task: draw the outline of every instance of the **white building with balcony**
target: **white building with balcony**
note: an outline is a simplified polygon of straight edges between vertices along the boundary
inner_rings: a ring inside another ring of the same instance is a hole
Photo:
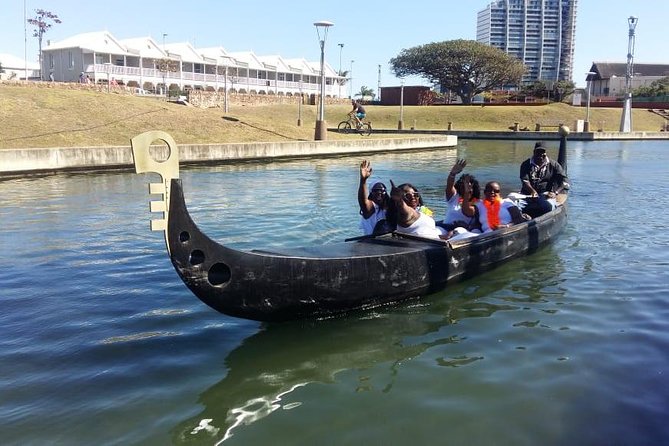
[[[308,62],[303,59],[285,59],[278,55],[259,56],[250,51],[229,53],[223,47],[195,48],[189,43],[175,43],[160,45],[150,37],[135,38],[119,40],[106,31],[75,35],[59,42],[49,43],[43,49],[42,77],[46,81],[52,73],[54,81],[65,82],[79,82],[82,76],[96,83],[112,82],[152,92],[163,92],[167,89],[174,90],[198,89],[210,91],[279,95],[318,94],[321,75],[319,62]],[[329,64],[325,63],[325,96],[339,97],[339,82],[345,81]]]

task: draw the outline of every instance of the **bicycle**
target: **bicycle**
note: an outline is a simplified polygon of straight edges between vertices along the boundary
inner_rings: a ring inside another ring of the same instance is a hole
[[[343,121],[338,124],[338,131],[341,133],[350,133],[354,131],[358,133],[362,136],[369,136],[372,132],[371,122],[365,122],[359,123],[357,119],[350,113],[347,120]]]

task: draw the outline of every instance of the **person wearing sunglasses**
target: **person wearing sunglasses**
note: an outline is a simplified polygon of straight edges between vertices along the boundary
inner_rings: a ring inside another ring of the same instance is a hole
[[[386,186],[381,182],[373,182],[370,193],[368,193],[367,181],[371,176],[373,170],[371,164],[368,160],[363,160],[360,165],[360,174],[358,192],[358,200],[361,218],[360,227],[365,235],[372,234],[380,231],[386,220],[386,215],[390,202],[390,198],[387,193]],[[384,232],[388,232],[385,228]]]
[[[567,176],[562,167],[558,162],[549,159],[545,145],[541,142],[537,142],[534,148],[532,157],[524,161],[520,167],[520,178],[522,183],[521,194],[528,195],[525,199],[527,204],[523,209],[524,212],[532,217],[537,217],[551,211],[556,205],[555,199],[558,194],[568,187]]]
[[[422,213],[430,217],[433,217],[433,211],[426,206],[423,201],[422,197],[420,193],[416,187],[410,183],[405,183],[398,186],[398,188],[402,190],[403,194],[403,198],[406,203],[413,208]]]
[[[502,199],[501,194],[501,188],[499,182],[495,181],[489,181],[484,188],[484,198],[476,203],[482,227],[483,232],[489,232],[497,229],[509,227],[514,224],[521,223],[530,219],[528,215],[522,213],[519,207],[510,199]]]
[[[433,218],[425,213],[419,210],[422,199],[416,189],[408,183],[401,184],[400,186],[396,186],[392,180],[390,180],[392,205],[388,212],[390,219],[394,220],[397,232],[431,238],[445,238],[444,231],[437,227]]]
[[[465,159],[458,159],[451,169],[446,181],[445,194],[447,208],[445,218],[439,225],[450,231],[459,228],[475,233],[481,233],[482,231],[476,204],[480,198],[480,186],[478,181],[474,176],[467,174],[463,174],[456,182],[456,176],[462,172],[468,163]]]

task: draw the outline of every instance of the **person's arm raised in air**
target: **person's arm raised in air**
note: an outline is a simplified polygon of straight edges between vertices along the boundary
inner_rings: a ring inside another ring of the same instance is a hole
[[[360,165],[360,175],[358,191],[358,199],[361,215],[366,219],[370,217],[375,212],[374,203],[369,198],[369,193],[367,184],[367,180],[371,175],[373,170],[371,164],[368,160],[363,160]]]
[[[453,166],[447,178],[445,189],[446,201],[450,200],[457,192],[454,186],[455,182],[456,175],[462,172],[466,165],[467,164],[466,159],[457,159],[456,163]]]
[[[472,183],[471,176],[467,174],[462,175],[463,180],[462,203],[461,205],[462,213],[469,217],[474,217],[476,214],[475,205],[471,202],[472,190]]]

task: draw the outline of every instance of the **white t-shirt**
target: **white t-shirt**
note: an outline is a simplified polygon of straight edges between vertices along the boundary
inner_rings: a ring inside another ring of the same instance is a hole
[[[403,227],[398,224],[396,230],[401,233],[417,235],[418,236],[433,238],[438,238],[442,233],[442,231],[436,227],[434,219],[422,213],[419,213],[419,218],[408,227]]]
[[[500,225],[507,225],[511,224],[513,220],[509,209],[516,206],[514,202],[508,198],[503,200],[500,204],[499,217],[499,221]],[[487,209],[483,201],[484,200],[479,200],[475,205],[478,209],[479,213],[479,217],[482,226],[483,232],[488,232],[492,230],[489,225],[487,213]]]
[[[463,222],[468,224],[475,223],[476,216],[470,217],[464,214],[462,210],[462,204],[460,200],[460,195],[456,192],[450,199],[446,200],[447,207],[444,222],[446,224],[453,224],[456,222]]]
[[[373,233],[374,228],[378,221],[386,218],[386,211],[382,209],[375,203],[373,203],[374,207],[374,213],[370,217],[366,219],[361,216],[360,227],[364,234],[368,235]]]

